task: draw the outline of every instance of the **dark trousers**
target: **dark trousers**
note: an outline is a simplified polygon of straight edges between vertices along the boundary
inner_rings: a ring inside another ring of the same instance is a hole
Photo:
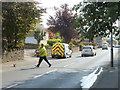
[[[51,65],[48,61],[45,55],[44,57],[40,57],[37,67],[39,67],[39,66],[43,60],[43,59],[49,64],[47,65]]]

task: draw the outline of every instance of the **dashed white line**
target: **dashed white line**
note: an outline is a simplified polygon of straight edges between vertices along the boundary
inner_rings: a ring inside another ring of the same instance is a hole
[[[14,84],[12,85],[7,87],[7,88],[11,88],[19,84]]]
[[[58,69],[54,69],[52,70],[47,72],[39,75],[33,77],[33,78],[37,78],[43,76],[45,74],[52,73],[50,72],[54,72]]]
[[[66,67],[76,63],[75,61],[74,63],[70,63],[70,64],[63,66]],[[83,60],[87,58],[83,58],[82,60]]]
[[[45,75],[43,74],[35,76],[32,78],[37,78],[43,76],[41,75]]]
[[[76,63],[72,63],[64,66],[65,67],[69,66]]]

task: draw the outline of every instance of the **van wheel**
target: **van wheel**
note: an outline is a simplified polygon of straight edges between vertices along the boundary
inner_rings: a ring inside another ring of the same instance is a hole
[[[54,58],[54,56],[51,57]]]
[[[83,53],[81,56],[84,57]]]
[[[63,58],[66,58],[66,55],[64,55]]]
[[[71,58],[71,54],[69,57]]]
[[[66,58],[67,58],[67,56],[63,57]]]

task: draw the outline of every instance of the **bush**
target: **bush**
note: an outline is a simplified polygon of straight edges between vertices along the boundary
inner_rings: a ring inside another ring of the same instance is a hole
[[[71,46],[76,46],[71,42],[68,44]]]
[[[120,39],[118,42],[119,46],[120,44]]]
[[[82,43],[80,43],[79,48],[80,51],[82,51],[83,46],[86,46]]]
[[[48,41],[47,39],[47,45],[48,43],[51,47],[54,43],[61,42],[61,39],[49,39]]]
[[[86,46],[82,43],[80,43],[80,46]]]

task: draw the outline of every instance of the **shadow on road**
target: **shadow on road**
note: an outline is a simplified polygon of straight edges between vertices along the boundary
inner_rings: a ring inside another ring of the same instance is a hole
[[[37,69],[37,67],[34,67],[30,68],[20,69],[22,72],[22,70],[26,70]]]
[[[76,56],[76,58],[82,58],[82,56]]]

